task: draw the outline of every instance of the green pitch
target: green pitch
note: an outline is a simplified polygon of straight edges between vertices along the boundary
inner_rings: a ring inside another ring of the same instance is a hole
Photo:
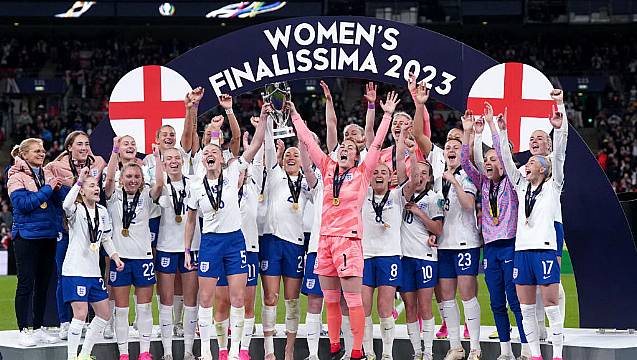
[[[4,315],[0,317],[0,330],[9,330],[17,328],[14,307],[14,300],[17,280],[15,276],[2,276],[0,279],[0,313]],[[579,327],[579,317],[578,300],[574,276],[572,273],[568,274],[562,273],[562,282],[567,296],[566,309],[565,327],[574,328]],[[478,276],[479,284],[479,299],[482,317],[481,321],[482,325],[494,325],[494,320],[490,309],[489,300],[489,296],[484,279],[484,275]],[[257,300],[256,319],[257,323],[261,323],[261,312],[260,307],[261,301],[260,290],[257,290]],[[285,308],[281,300],[278,309],[278,323],[284,323],[285,312]],[[301,322],[305,322],[306,304],[306,298],[301,295],[301,311],[302,317]],[[155,322],[157,324],[157,303],[153,304]],[[398,323],[405,323],[404,313],[398,318]],[[436,317],[436,323],[440,325],[440,320],[436,310],[434,310]],[[378,323],[377,313],[373,312],[374,322]],[[131,310],[131,320],[132,321],[134,309]],[[279,299],[283,299],[282,292]],[[462,313],[462,307],[460,303],[460,309]],[[509,317],[513,320],[511,313]],[[434,304],[434,309],[438,308]],[[152,299],[155,302],[156,298]]]

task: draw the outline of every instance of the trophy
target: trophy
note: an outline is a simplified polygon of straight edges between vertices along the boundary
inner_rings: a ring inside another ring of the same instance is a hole
[[[285,82],[276,82],[271,84],[267,84],[263,93],[261,94],[264,102],[271,104],[274,111],[268,116],[273,117],[273,122],[276,126],[273,130],[273,135],[274,139],[286,138],[295,136],[294,130],[288,123],[290,112],[285,106],[287,101],[291,101],[291,93],[289,85]]]

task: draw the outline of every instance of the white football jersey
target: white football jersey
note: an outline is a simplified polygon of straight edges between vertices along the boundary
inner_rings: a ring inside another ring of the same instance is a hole
[[[455,187],[451,185],[446,199],[444,205],[444,216],[445,220],[443,228],[443,234],[438,238],[439,249],[450,249],[455,250],[476,248],[481,246],[482,242],[478,232],[475,208],[471,209],[463,209],[459,201]],[[462,186],[464,191],[471,194],[476,198],[477,189],[463,170],[454,176]]]
[[[401,230],[401,244],[403,256],[431,261],[437,261],[437,249],[429,246],[428,242],[429,232],[420,218],[412,213],[408,213],[405,209]],[[427,194],[417,201],[418,206],[431,220],[439,220],[444,219],[444,200],[442,194],[429,190]],[[416,192],[415,197],[419,196]]]
[[[78,203],[73,205],[72,209],[65,211],[68,220],[69,228],[69,243],[62,267],[62,276],[101,277],[100,267],[99,263],[100,259],[100,250],[94,251],[90,249],[90,239],[88,221],[83,205]],[[97,234],[97,246],[101,245],[102,242],[111,241],[112,230],[110,217],[106,208],[101,205],[97,204],[99,226]],[[95,208],[88,210],[91,221],[94,225]],[[79,192],[79,187],[75,186],[73,188]],[[76,194],[69,193],[69,195],[76,197]]]
[[[323,193],[324,185],[321,177],[319,175],[317,183],[312,191],[313,191],[313,196],[312,200],[313,204],[313,220],[310,238],[307,253],[317,253],[320,235],[322,213],[323,197]]]
[[[261,164],[257,164],[256,160],[252,167],[252,175],[251,175],[254,180],[257,187],[257,222],[258,235],[261,236],[264,234],[264,230],[266,226],[267,220],[268,200],[265,196],[265,189],[262,189],[263,182],[264,176],[264,166]],[[267,175],[265,176],[266,182],[266,188],[267,186]],[[263,200],[261,201],[258,200],[261,196]]]
[[[293,208],[293,198],[288,185],[288,178],[286,172],[278,165],[269,171],[266,184],[266,192],[265,196],[268,200],[267,222],[264,231],[267,233],[272,234],[283,240],[299,245],[304,245],[303,220],[304,209],[311,197],[310,190],[304,177],[301,182],[301,189],[298,200],[298,209]],[[291,176],[290,178],[293,182],[297,182],[297,176]]]
[[[557,222],[562,223],[562,209],[561,200],[560,196],[558,196],[556,202],[556,206],[555,217],[554,221]],[[525,165],[523,165],[519,167],[519,172],[521,177],[525,177],[526,175]],[[553,161],[553,154],[552,152],[549,156],[550,160]],[[519,203],[523,205],[523,202]]]
[[[168,252],[183,252],[185,247],[184,240],[184,236],[187,217],[187,212],[188,200],[191,195],[191,188],[193,181],[187,177],[183,177],[181,181],[175,181],[171,183],[175,190],[177,197],[184,188],[184,181],[185,185],[186,196],[183,200],[183,207],[179,214],[175,213],[171,186],[166,182],[162,190],[162,194],[159,199],[158,203],[161,208],[161,216],[159,232],[156,248],[161,251]],[[191,250],[198,250],[199,248],[201,233],[199,224],[197,222],[191,245]],[[177,223],[177,215],[179,215],[181,221]]]
[[[123,212],[123,193],[121,188],[116,188],[110,199],[107,199],[107,207],[112,219],[113,229],[113,242],[121,258],[132,259],[150,259],[153,257],[151,247],[151,235],[149,227],[149,219],[152,212],[156,206],[151,198],[149,187],[145,186],[141,192],[134,216],[129,228],[129,236],[125,237],[122,233],[123,226],[122,222]],[[134,195],[127,195],[127,199],[128,203],[132,203]]]
[[[364,258],[368,258],[380,256],[402,256],[400,237],[402,217],[403,210],[405,202],[401,187],[391,190],[383,209],[382,214],[382,221],[378,222],[376,218],[377,216],[372,205],[372,195],[377,204],[381,204],[384,195],[374,195],[371,187],[368,189],[362,209],[363,234],[362,239],[363,252]]]
[[[427,160],[432,166],[433,173],[434,177],[434,183],[433,189],[437,192],[441,192],[442,190],[443,174],[445,170],[445,164],[444,151],[439,147],[433,144],[432,149],[427,158]]]
[[[559,186],[553,181],[548,181],[544,183],[540,192],[537,196],[533,209],[530,216],[527,221],[525,210],[525,197],[527,193],[528,182],[522,177],[516,188],[519,203],[518,212],[517,231],[515,243],[515,250],[534,250],[538,249],[557,250],[557,242],[554,224],[555,214],[559,208],[559,199],[561,192],[561,186]]]
[[[303,229],[304,233],[310,233],[312,232],[315,216],[315,198],[313,195],[310,202],[307,202],[303,216]],[[322,176],[316,167],[313,171],[317,178],[318,182],[322,182]],[[318,202],[319,206],[323,205],[321,202]]]
[[[236,231],[241,229],[241,222],[240,211],[238,201],[238,181],[240,172],[247,167],[247,163],[242,157],[234,161],[230,162],[227,167],[223,171],[223,178],[221,203],[218,210],[214,210],[202,182],[207,180],[195,181],[191,186],[191,196],[188,203],[189,210],[201,210],[203,217],[203,233],[227,233]],[[213,197],[216,201],[218,179],[207,179]]]
[[[239,199],[239,204],[241,215],[241,227],[245,240],[247,252],[259,252],[259,247],[257,221],[258,199],[259,191],[255,181],[251,177],[246,179],[241,196]]]

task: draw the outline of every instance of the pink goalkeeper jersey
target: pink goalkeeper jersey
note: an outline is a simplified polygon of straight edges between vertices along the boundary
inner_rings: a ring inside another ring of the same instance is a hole
[[[333,203],[333,189],[334,171],[338,163],[328,157],[316,143],[300,116],[296,115],[291,118],[300,140],[307,145],[311,159],[321,171],[323,179],[324,191],[320,234],[328,236],[348,237],[361,239],[363,231],[361,211],[369,185],[370,177],[379,161],[380,147],[389,127],[391,120],[391,115],[385,114],[373,142],[363,162],[349,171],[342,184],[339,194],[340,203],[337,207]],[[342,169],[338,173],[343,174]]]

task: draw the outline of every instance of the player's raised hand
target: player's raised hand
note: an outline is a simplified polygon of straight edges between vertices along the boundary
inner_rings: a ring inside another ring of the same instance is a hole
[[[201,87],[197,87],[187,94],[186,95],[185,103],[188,108],[197,107],[198,107],[199,103],[201,100],[204,94],[204,89]]]
[[[485,123],[483,117],[480,117],[474,120],[474,130],[476,134],[480,134],[483,132]]]
[[[563,114],[555,109],[556,108],[553,108],[551,117],[549,118],[550,122],[555,129],[560,129],[563,123]]]
[[[487,123],[488,122],[489,123],[493,121],[493,109],[492,105],[488,102],[485,101],[484,106],[484,117]]]
[[[79,175],[78,180],[80,183],[84,183],[84,182],[87,178],[89,174],[90,170],[88,167],[83,167],[85,168],[82,168]]]
[[[211,118],[210,124],[211,124],[213,129],[216,130],[220,130],[224,121],[224,117],[222,115],[218,115]]]
[[[416,96],[415,98],[417,103],[421,104],[425,104],[428,99],[430,94],[430,90],[427,88],[427,84],[423,79],[422,81],[418,83],[418,85],[416,89]]]
[[[507,107],[505,107],[504,114],[502,114],[498,115],[498,119],[497,120],[498,124],[498,128],[502,131],[505,131],[507,128]]]
[[[382,99],[380,102],[380,105],[384,112],[389,114],[393,114],[396,108],[396,106],[401,102],[398,98],[398,94],[396,92],[392,91],[387,94],[386,101],[383,103]]]
[[[408,74],[407,81],[407,87],[409,91],[412,96],[415,94],[417,86],[416,76],[411,72]]]
[[[474,121],[473,116],[470,110],[466,109],[465,113],[461,118],[464,132],[469,132],[473,129],[474,125]]]
[[[563,103],[563,91],[560,89],[553,89],[550,94],[551,98],[556,101],[558,105],[562,105]]]
[[[231,96],[227,94],[223,94],[219,96],[219,104],[226,110],[232,109],[233,99],[232,101],[232,96]]]
[[[322,80],[319,83],[323,91],[323,93],[327,100],[331,102],[333,100],[331,92],[328,85]]]
[[[242,138],[242,142],[243,146],[244,149],[248,149],[249,145],[250,145],[249,140],[249,133],[248,131],[244,131]]]
[[[376,85],[372,82],[367,82],[364,96],[368,103],[372,104],[375,103],[377,95],[377,85]]]

